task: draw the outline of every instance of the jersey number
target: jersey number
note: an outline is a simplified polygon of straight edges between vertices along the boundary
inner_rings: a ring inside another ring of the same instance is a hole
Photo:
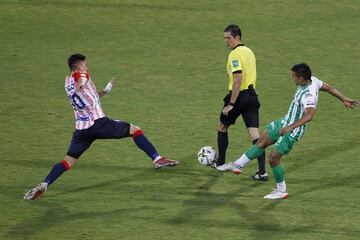
[[[84,102],[77,94],[73,94],[72,96],[71,94],[70,100],[71,98],[71,102],[74,108],[77,109],[81,109],[79,110],[85,109],[86,106]]]
[[[70,84],[66,86],[67,92],[69,93],[75,88],[74,83],[70,83]]]

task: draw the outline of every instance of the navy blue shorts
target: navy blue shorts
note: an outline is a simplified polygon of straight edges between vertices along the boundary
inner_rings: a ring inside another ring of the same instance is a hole
[[[68,150],[67,155],[77,159],[89,148],[93,141],[97,139],[118,139],[122,138],[129,137],[130,129],[130,124],[127,122],[112,119],[105,117],[95,120],[94,125],[87,129],[81,130],[75,130],[71,143]]]

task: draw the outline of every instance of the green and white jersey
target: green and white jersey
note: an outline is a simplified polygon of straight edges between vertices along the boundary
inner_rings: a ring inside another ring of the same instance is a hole
[[[311,81],[308,85],[302,86],[298,86],[294,98],[286,115],[282,118],[281,122],[283,127],[287,126],[299,120],[304,115],[305,109],[310,107],[315,109],[317,104],[318,98],[318,94],[323,82],[316,77],[312,76]],[[304,133],[306,128],[306,124],[294,129],[290,132],[290,136],[297,141],[302,137]]]

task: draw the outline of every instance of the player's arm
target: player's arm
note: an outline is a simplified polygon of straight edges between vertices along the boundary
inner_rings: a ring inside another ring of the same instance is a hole
[[[342,94],[341,92],[334,87],[324,82],[323,83],[320,89],[322,91],[327,92],[338,99],[343,102],[344,106],[348,109],[352,109],[359,104],[359,100],[351,99]]]
[[[88,72],[87,72],[76,71],[72,73],[72,77],[74,78],[75,84],[75,88],[76,90],[80,89],[84,86],[85,86],[89,79],[89,75]]]
[[[240,87],[242,79],[242,75],[241,71],[238,71],[233,73],[233,81],[232,92],[230,100],[230,104],[235,104],[236,101],[238,97],[240,89]]]
[[[224,115],[228,115],[228,112],[232,110],[235,103],[238,97],[240,89],[240,87],[242,79],[242,73],[243,67],[240,58],[232,51],[229,56],[228,62],[230,62],[230,70],[232,74],[233,80],[232,91],[229,104],[228,106],[224,107],[223,111],[222,111]]]
[[[239,93],[240,86],[242,79],[242,75],[241,71],[237,71],[233,73],[233,81],[232,92],[230,100],[229,105],[227,106],[223,109],[223,113],[226,115],[228,115],[228,112],[232,110],[235,103],[238,97]]]
[[[304,125],[312,120],[315,112],[315,108],[311,107],[307,107],[309,108],[305,108],[303,117],[302,117],[297,121],[292,124],[289,125],[285,127],[280,129],[280,136],[282,136],[288,132],[290,132],[294,129],[300,126]]]
[[[98,92],[99,97],[101,97],[107,94],[111,91],[113,86],[114,86],[116,77],[113,77],[108,83],[105,88],[99,91]]]

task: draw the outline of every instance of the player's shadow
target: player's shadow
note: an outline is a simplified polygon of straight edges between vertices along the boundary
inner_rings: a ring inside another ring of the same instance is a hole
[[[69,222],[73,221],[77,221],[85,219],[91,220],[95,218],[104,218],[104,219],[119,215],[126,216],[137,215],[139,212],[151,210],[155,211],[158,208],[148,206],[125,208],[113,209],[105,211],[93,211],[95,210],[78,212],[74,213],[69,211],[63,204],[52,202],[35,202],[31,203],[34,207],[39,207],[45,211],[45,213],[39,216],[35,217],[31,217],[13,226],[9,229],[5,235],[7,238],[5,239],[20,239],[24,240],[29,239],[33,239],[34,235],[40,234],[41,232],[53,227],[60,226]],[[94,236],[88,236],[89,238]],[[86,236],[83,237],[86,239]]]
[[[56,198],[62,195],[78,194],[82,192],[90,191],[94,191],[105,188],[107,189],[112,188],[115,192],[119,189],[123,188],[127,188],[127,184],[134,182],[138,182],[138,179],[143,179],[145,174],[149,178],[158,178],[159,181],[163,179],[169,179],[169,176],[173,178],[175,182],[176,179],[184,177],[186,175],[190,175],[194,176],[203,175],[203,172],[194,170],[184,169],[169,169],[171,168],[155,170],[147,168],[140,172],[138,168],[120,168],[119,170],[126,172],[126,176],[113,179],[112,180],[104,181],[94,184],[83,186],[75,187],[69,186],[64,190],[58,190],[50,195],[46,195],[47,198]],[[136,169],[136,173],[129,175],[130,171]],[[101,166],[97,166],[96,169],[101,172]],[[88,167],[93,169],[93,167]],[[118,171],[117,173],[121,175]]]
[[[167,176],[174,175],[174,181],[186,175],[202,176],[205,174],[201,171],[186,169],[164,169],[156,170],[151,168],[145,167],[142,170],[137,167],[115,166],[111,166],[93,163],[86,163],[81,167],[85,169],[95,169],[98,171],[107,171],[116,172],[120,175],[122,174],[116,171],[126,172],[126,176],[117,178],[111,180],[85,186],[77,187],[67,187],[65,191],[59,190],[50,192],[46,192],[45,196],[48,201],[37,201],[28,203],[33,206],[37,213],[45,211],[41,216],[27,218],[21,222],[10,227],[5,236],[9,239],[31,239],[36,235],[47,229],[75,220],[99,218],[105,218],[112,215],[122,215],[136,218],[142,211],[153,210],[158,210],[158,207],[151,207],[125,208],[106,211],[99,211],[79,212],[75,213],[71,212],[62,204],[56,202],[58,197],[61,195],[66,195],[77,194],[88,191],[97,191],[97,189],[108,188],[118,189],[122,187],[125,189],[129,188],[128,183],[135,182],[139,179],[144,177],[144,171],[148,178],[155,176],[160,180]],[[129,171],[134,171],[135,174],[129,175]],[[25,161],[29,166],[33,163]],[[73,199],[74,195],[70,198]]]
[[[255,188],[262,184],[260,183],[254,182],[248,185],[234,185],[233,190],[225,193],[215,193],[211,192],[211,188],[218,182],[219,178],[225,174],[220,173],[209,176],[209,179],[199,187],[193,198],[183,202],[183,210],[181,211],[175,216],[165,222],[167,224],[174,225],[175,228],[178,225],[188,225],[192,227],[197,226],[201,229],[205,227],[212,228],[218,228],[222,231],[238,229],[240,231],[245,228],[250,231],[253,236],[253,239],[263,239],[265,235],[267,239],[275,239],[275,235],[271,236],[266,235],[270,232],[274,233],[278,231],[282,230],[280,224],[273,216],[273,210],[279,205],[281,204],[281,201],[271,202],[265,200],[263,207],[260,206],[255,209],[249,209],[248,205],[244,203],[239,203],[233,199],[242,195],[246,195]],[[226,208],[232,212],[231,219],[228,219],[226,215],[214,218],[212,213]],[[288,231],[301,231],[300,226],[298,230],[292,229]],[[206,219],[206,223],[204,226],[204,219]]]
[[[261,239],[265,236],[269,239],[276,239],[266,234],[270,232],[274,233],[281,230],[280,224],[274,217],[273,213],[277,206],[281,205],[281,201],[270,201],[264,200],[264,204],[254,209],[250,209],[247,204],[235,200],[239,197],[251,195],[251,192],[257,187],[262,185],[262,183],[251,181],[246,181],[246,184],[232,184],[232,190],[224,193],[216,193],[211,190],[215,185],[219,183],[220,178],[228,174],[216,171],[210,172],[204,169],[197,174],[207,178],[205,182],[198,187],[192,198],[182,202],[183,207],[181,211],[171,218],[165,221],[166,224],[172,225],[176,228],[179,225],[199,226],[199,228],[204,228],[204,219],[206,219],[205,227],[231,230],[238,229],[245,227],[251,230],[254,239]],[[232,212],[230,221],[226,216],[221,216],[215,218],[213,213],[219,211],[226,211],[230,210]],[[288,229],[289,232],[301,232],[302,227],[298,229]],[[238,217],[238,221],[233,219]]]
[[[312,179],[302,179],[302,182],[305,186],[307,183],[311,184],[311,188],[304,188],[303,190],[299,191],[292,192],[291,196],[294,197],[300,197],[301,195],[308,194],[312,192],[314,192],[321,191],[325,189],[329,191],[334,188],[338,188],[340,187],[358,189],[359,185],[358,181],[353,180],[355,179],[359,179],[360,177],[360,173],[354,173],[352,174],[344,177],[336,176],[332,177],[334,178],[327,178],[326,181],[319,181]]]
[[[200,186],[198,187],[197,191],[192,199],[187,200],[183,201],[183,210],[176,216],[170,219],[167,223],[175,225],[184,223],[191,224],[202,224],[202,222],[197,220],[200,218],[210,214],[215,211],[219,208],[227,207],[236,208],[237,210],[242,209],[243,205],[233,201],[234,198],[246,194],[253,189],[260,185],[260,183],[254,182],[251,184],[244,187],[244,185],[240,186],[235,184],[232,186],[234,190],[229,192],[223,193],[215,193],[211,191],[211,188],[218,182],[219,178],[228,173],[215,172],[214,174],[207,174],[208,180]],[[228,226],[228,222],[224,222],[220,221],[216,224],[224,227]]]
[[[277,233],[281,232],[283,236],[285,235],[292,236],[295,234],[301,234],[305,231],[316,233],[319,226],[314,225],[308,226],[284,226],[276,217],[276,208],[286,201],[291,201],[289,200],[274,201],[262,200],[265,201],[255,208],[251,208],[245,203],[236,201],[235,198],[244,195],[251,195],[250,192],[262,183],[254,182],[250,184],[234,185],[233,190],[223,193],[215,193],[210,190],[218,182],[220,177],[227,173],[215,173],[208,176],[207,181],[197,188],[197,191],[192,199],[183,201],[183,210],[165,222],[167,224],[173,225],[174,227],[188,225],[192,228],[197,226],[201,229],[206,228],[217,228],[223,231],[229,230],[230,231],[236,230],[241,231],[245,229],[250,232],[252,239],[276,239],[279,237]],[[222,216],[211,213],[221,210],[226,212],[226,208],[231,211],[231,219],[227,219],[227,215]],[[204,220],[206,224],[204,226]]]
[[[135,180],[139,178],[143,175],[140,173],[138,174],[133,174],[133,175],[114,179],[106,181],[99,182],[99,183],[82,186],[77,187],[67,186],[65,190],[57,190],[55,191],[57,192],[52,194],[47,192],[46,198],[56,198],[62,195],[77,194],[83,192],[89,191],[90,190],[116,188],[131,182],[137,181]]]
[[[161,174],[188,175],[203,175],[203,171],[194,169],[189,165],[184,166],[183,163],[178,166],[174,168],[170,168],[154,169],[151,163],[147,163],[141,166],[138,165],[134,166],[129,166],[125,164],[118,163],[118,164],[105,163],[87,162],[79,162],[74,168],[78,168],[84,171],[94,171],[98,172],[99,171],[104,172],[119,173],[123,172],[127,174],[134,171],[141,172],[149,172]],[[31,159],[27,160],[17,160],[13,159],[15,160],[5,162],[8,165],[20,166],[29,168],[50,170],[53,164],[48,162],[37,162]],[[190,157],[186,158],[186,159],[190,159]]]

